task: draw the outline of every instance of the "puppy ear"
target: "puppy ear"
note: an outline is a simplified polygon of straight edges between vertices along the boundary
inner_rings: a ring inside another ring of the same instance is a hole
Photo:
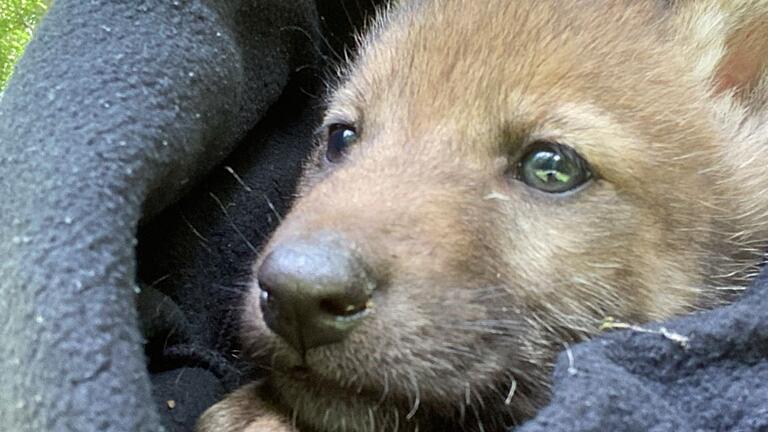
[[[749,98],[755,88],[760,86],[768,61],[768,0],[677,0],[671,4],[676,18],[675,24],[686,46],[687,55],[694,65],[696,75],[707,82],[718,96],[727,92],[743,100]]]

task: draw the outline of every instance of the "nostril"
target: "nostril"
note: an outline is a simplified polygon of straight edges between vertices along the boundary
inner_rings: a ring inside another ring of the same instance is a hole
[[[267,284],[262,280],[259,280],[259,288],[262,292],[263,293],[271,294],[273,291],[273,289]]]
[[[269,303],[273,300],[272,296],[269,291],[262,288],[260,291],[260,300],[263,306],[264,305]]]
[[[269,303],[274,303],[274,292],[272,288],[267,284],[260,280],[259,285],[259,298],[263,306]]]
[[[355,317],[367,311],[370,306],[370,302],[356,303],[347,299],[329,297],[320,300],[319,306],[322,311],[333,316],[343,318]]]

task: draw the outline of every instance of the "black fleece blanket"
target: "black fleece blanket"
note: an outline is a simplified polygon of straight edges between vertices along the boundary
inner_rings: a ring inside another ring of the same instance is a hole
[[[249,276],[249,264],[286,207],[322,108],[321,74],[350,42],[352,30],[370,16],[375,3],[368,0],[56,0],[37,32],[0,102],[0,431],[189,431],[200,412],[247,379],[247,366],[239,362],[235,337],[238,304]],[[768,276],[757,281],[738,304],[642,329],[620,331],[571,348],[559,358],[552,404],[519,431],[768,431]]]

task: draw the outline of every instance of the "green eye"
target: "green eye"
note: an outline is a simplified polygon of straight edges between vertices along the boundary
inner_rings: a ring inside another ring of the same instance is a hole
[[[591,178],[592,174],[586,161],[571,148],[560,144],[548,142],[535,142],[520,160],[517,165],[517,179],[529,186],[548,193],[562,193],[574,189],[583,184]]]

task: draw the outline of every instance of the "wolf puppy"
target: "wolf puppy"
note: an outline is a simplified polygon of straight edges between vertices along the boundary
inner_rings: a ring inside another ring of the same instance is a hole
[[[546,402],[552,361],[565,345],[594,335],[607,316],[630,324],[662,319],[723,302],[723,294],[747,283],[761,257],[768,225],[768,169],[765,61],[768,57],[768,1],[603,1],[413,0],[385,10],[362,43],[360,53],[330,97],[320,147],[307,168],[295,206],[271,239],[255,266],[254,281],[245,305],[243,342],[255,360],[266,354],[270,374],[264,383],[247,385],[209,410],[200,421],[198,431],[500,431],[527,418]]]

